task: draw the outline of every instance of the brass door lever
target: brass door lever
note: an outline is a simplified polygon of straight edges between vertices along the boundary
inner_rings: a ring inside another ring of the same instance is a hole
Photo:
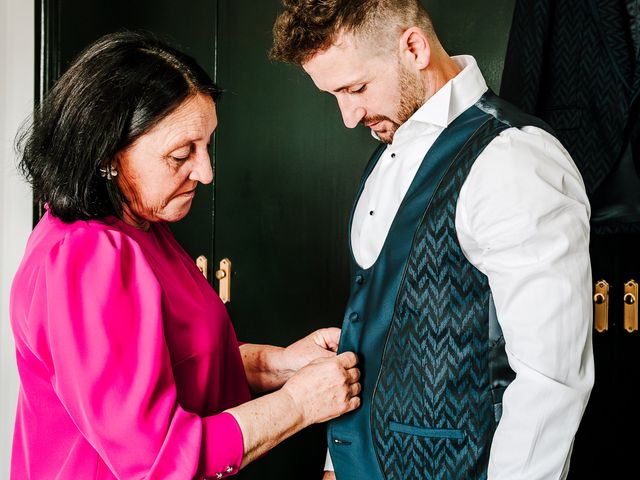
[[[630,280],[624,284],[624,294],[623,298],[624,304],[624,327],[627,332],[632,333],[638,331],[638,283],[633,280]]]
[[[219,282],[219,295],[223,303],[229,303],[231,300],[231,284],[232,262],[227,258],[225,258],[220,261],[219,268],[215,273],[215,275]]]
[[[196,260],[196,265],[205,278],[207,278],[208,268],[208,260],[206,256],[202,255],[200,255]]]
[[[608,319],[609,297],[609,284],[604,280],[599,280],[595,285],[595,291],[593,299],[595,305],[594,322],[594,327],[597,332],[601,333],[608,330]]]

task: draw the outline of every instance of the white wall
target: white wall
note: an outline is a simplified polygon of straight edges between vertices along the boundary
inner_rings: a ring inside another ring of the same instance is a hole
[[[15,409],[19,382],[15,362],[15,354],[8,314],[11,281],[24,251],[24,246],[31,229],[32,213],[30,188],[20,178],[15,169],[16,159],[14,148],[14,138],[19,126],[30,113],[34,99],[34,0],[0,0],[0,479],[8,479]]]

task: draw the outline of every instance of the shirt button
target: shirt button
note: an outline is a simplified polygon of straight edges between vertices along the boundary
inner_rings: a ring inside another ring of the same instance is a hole
[[[349,316],[349,320],[354,323],[358,322],[359,318],[359,314],[355,312],[352,312]]]
[[[228,466],[226,469],[226,473],[232,473],[234,469],[232,468],[234,467]]]
[[[223,478],[223,474],[221,473],[216,473],[216,477],[214,478],[218,479],[222,479]]]
[[[391,158],[395,158],[396,154],[395,153],[391,153]]]
[[[365,279],[363,275],[358,274],[358,275],[355,276],[355,280],[356,284],[361,285],[364,283]]]

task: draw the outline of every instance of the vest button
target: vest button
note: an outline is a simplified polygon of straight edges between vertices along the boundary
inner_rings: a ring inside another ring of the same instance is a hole
[[[354,323],[359,321],[359,314],[355,312],[352,312],[349,316],[349,320]]]
[[[356,284],[360,285],[364,283],[365,279],[364,276],[359,274],[355,276],[355,280]]]

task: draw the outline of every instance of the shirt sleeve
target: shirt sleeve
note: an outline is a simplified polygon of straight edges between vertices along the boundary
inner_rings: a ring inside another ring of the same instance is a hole
[[[234,417],[226,413],[203,418],[184,410],[178,403],[170,356],[165,340],[161,304],[162,291],[156,278],[138,244],[121,232],[87,227],[70,233],[48,253],[44,270],[48,310],[46,319],[48,364],[54,389],[76,426],[118,479],[190,479],[197,475],[215,476],[220,471],[224,476],[236,472],[242,461],[243,451],[242,433]]]
[[[528,127],[522,130],[508,129],[492,141],[476,161],[461,191],[456,212],[456,228],[465,255],[478,269],[487,275],[505,341],[509,364],[517,375],[503,396],[503,412],[492,443],[488,470],[490,479],[540,479],[563,478],[567,472],[573,441],[593,384],[594,372],[591,338],[592,317],[589,248],[589,205],[581,177],[567,152],[555,138],[540,129]]]

